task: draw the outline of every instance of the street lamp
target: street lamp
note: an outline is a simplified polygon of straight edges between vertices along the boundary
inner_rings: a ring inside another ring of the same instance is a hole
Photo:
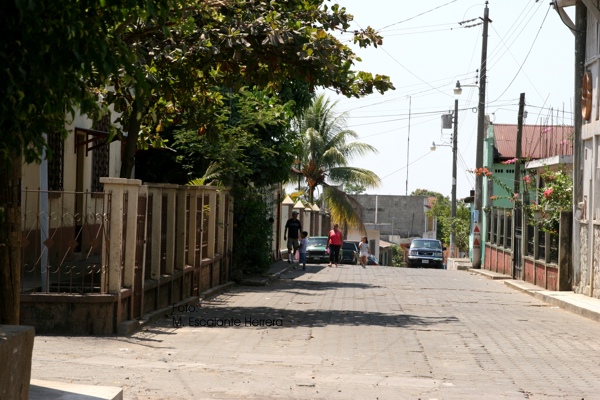
[[[452,174],[451,204],[451,222],[450,245],[450,256],[453,256],[455,252],[455,224],[457,200],[457,147],[458,125],[458,99],[455,99],[454,110],[453,126],[452,151],[453,155]],[[458,95],[462,92],[459,80],[453,92]],[[434,142],[432,149],[434,151],[436,146]]]
[[[474,87],[479,89],[478,123],[476,151],[476,169],[482,168],[483,162],[483,148],[484,126],[482,118],[484,111],[483,107],[485,99],[485,85],[476,85],[470,84],[462,85],[458,79],[456,85],[453,91],[456,96],[461,95],[463,87]],[[474,234],[480,231],[479,225],[481,222],[482,199],[483,181],[481,176],[476,175],[474,210],[473,223]],[[475,243],[474,242],[473,251],[473,268],[480,268],[481,264],[481,248],[476,248]],[[485,68],[483,68],[483,75],[485,80]],[[451,251],[453,251],[452,244],[452,238],[451,241]],[[455,174],[455,167],[453,167],[453,173]],[[454,213],[456,204],[454,202]],[[456,112],[454,116],[458,116]]]

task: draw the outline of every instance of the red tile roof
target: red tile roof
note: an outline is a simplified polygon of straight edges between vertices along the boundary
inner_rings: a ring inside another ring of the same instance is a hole
[[[574,126],[553,126],[531,125],[523,125],[522,142],[522,146],[521,150],[522,158],[535,159],[539,159],[546,158],[558,155],[573,155],[573,149],[572,141]],[[501,124],[494,124],[494,144],[499,154],[495,155],[502,160],[514,158],[516,154],[517,125]]]

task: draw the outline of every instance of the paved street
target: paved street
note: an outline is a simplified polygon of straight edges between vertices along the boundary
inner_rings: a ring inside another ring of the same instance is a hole
[[[311,265],[307,271],[291,271],[283,275],[283,279],[268,287],[238,287],[192,309],[175,311],[131,337],[65,337],[35,336],[32,378],[56,381],[123,387],[125,399],[480,399],[600,399],[600,324],[547,304],[503,284],[466,271],[418,270],[382,267],[343,266],[337,269]],[[223,326],[188,326],[193,325],[227,325]]]

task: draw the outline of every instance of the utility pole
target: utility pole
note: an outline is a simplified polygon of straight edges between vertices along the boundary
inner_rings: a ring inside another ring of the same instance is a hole
[[[520,192],[520,184],[521,176],[520,172],[521,166],[522,148],[521,144],[522,140],[523,122],[523,117],[525,101],[525,93],[521,93],[520,96],[518,116],[518,120],[516,142],[515,158],[516,158],[515,164],[514,181],[514,193],[517,194]]]
[[[515,200],[514,205],[513,220],[511,233],[512,237],[513,270],[512,275],[514,279],[522,279],[521,264],[520,258],[522,254],[522,236],[523,216],[522,212],[524,203],[524,196],[519,196],[519,199]],[[518,116],[518,126],[517,131],[515,156],[516,160],[515,164],[514,181],[513,193],[520,194],[521,168],[523,123],[525,102],[525,93],[521,93],[520,96]],[[518,271],[519,276],[516,276]]]
[[[458,125],[458,99],[455,99],[454,110],[454,127],[452,147],[453,158],[452,171],[451,207],[451,222],[450,245],[450,257],[456,257],[455,250],[456,249],[455,240],[456,227],[455,225],[457,202],[457,147]]]
[[[407,149],[407,155],[406,174],[406,178],[405,195],[408,196],[408,189],[409,167],[409,162],[410,144],[410,140],[411,118],[411,96],[409,96],[409,107],[408,128]]]
[[[485,3],[483,22],[482,45],[481,65],[480,68],[479,89],[478,119],[477,130],[476,157],[476,170],[483,168],[483,156],[485,132],[485,102],[486,80],[487,49],[488,33],[489,12],[488,5],[488,0]],[[476,174],[474,207],[473,220],[473,241],[472,264],[472,268],[481,268],[482,256],[481,223],[483,219],[482,207],[483,187],[483,174]]]

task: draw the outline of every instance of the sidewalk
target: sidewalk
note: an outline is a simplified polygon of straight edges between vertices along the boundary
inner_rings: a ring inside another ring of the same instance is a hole
[[[594,298],[581,294],[577,294],[572,291],[549,291],[530,283],[520,280],[516,280],[509,276],[482,269],[471,269],[470,267],[469,272],[481,275],[493,280],[502,280],[504,284],[514,289],[528,294],[540,300],[581,316],[600,322],[600,299]]]
[[[298,268],[298,264],[289,264],[286,260],[275,260],[267,273],[263,275],[259,275],[245,276],[239,283],[240,286],[266,286],[278,279],[286,272],[294,267]]]

